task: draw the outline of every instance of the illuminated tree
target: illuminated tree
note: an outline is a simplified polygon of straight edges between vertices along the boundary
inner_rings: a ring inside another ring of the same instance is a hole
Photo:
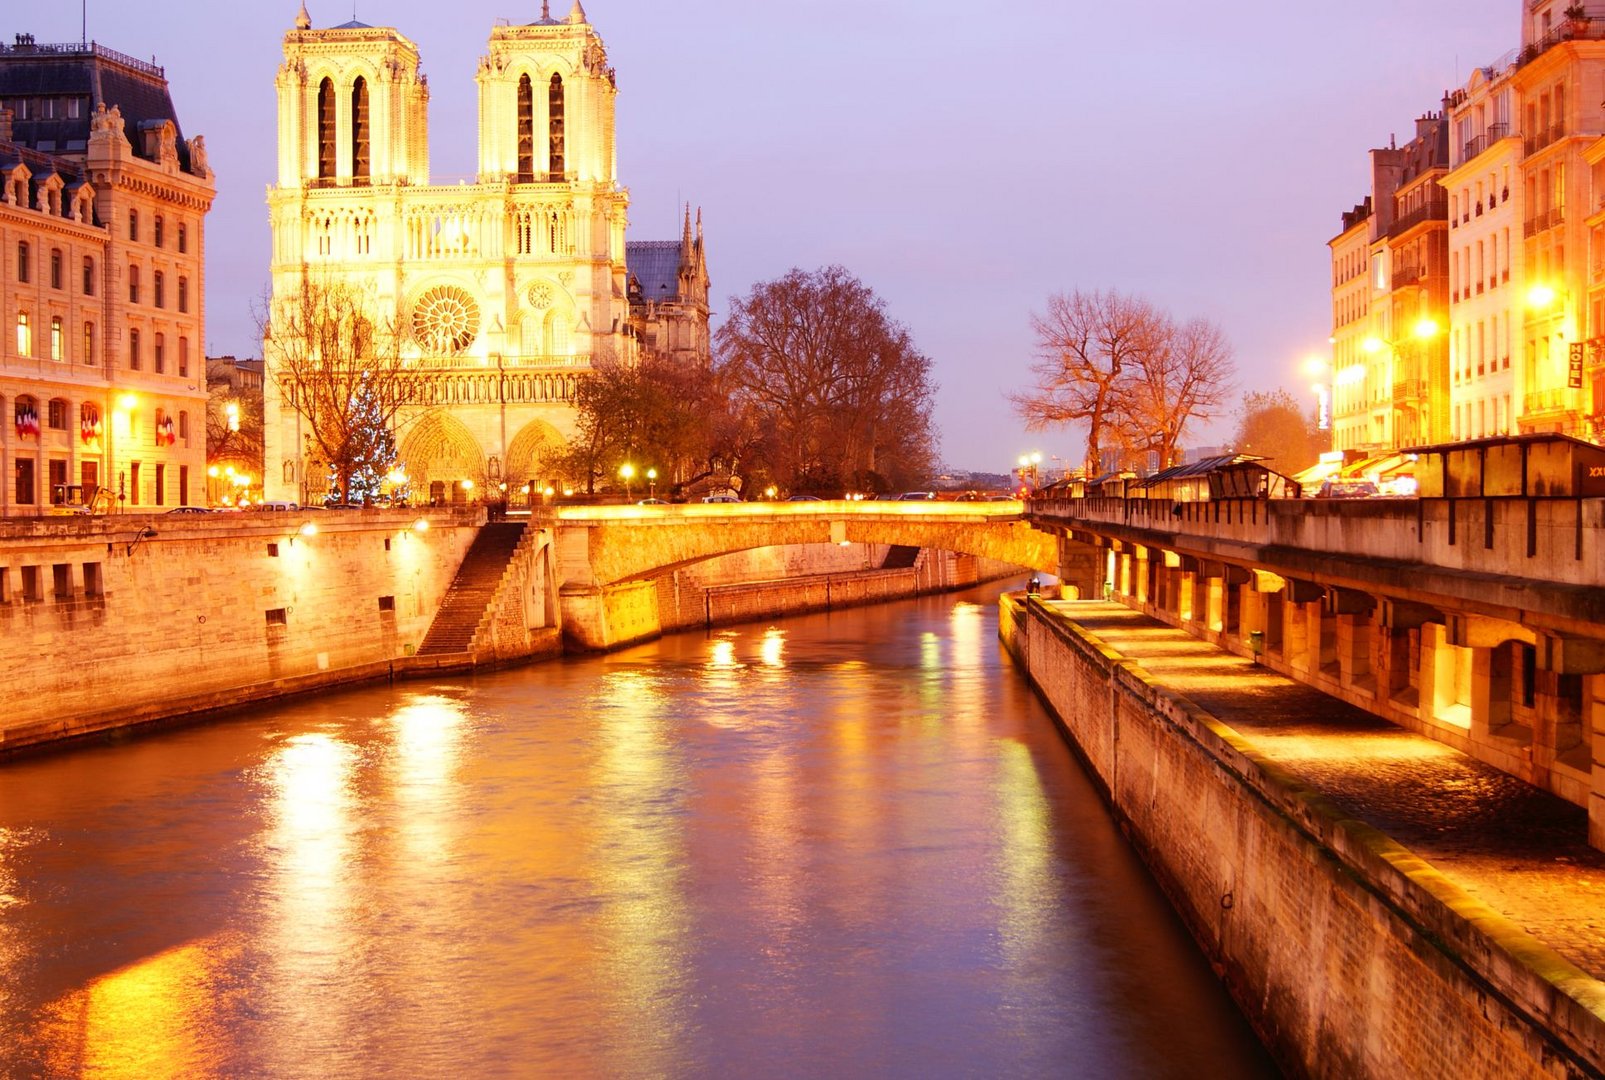
[[[1314,410],[1304,411],[1287,389],[1245,393],[1238,415],[1235,448],[1238,452],[1263,456],[1270,459],[1276,470],[1285,474],[1294,474],[1316,463],[1320,454],[1330,448],[1330,432],[1320,431]]]
[[[271,305],[263,326],[266,371],[285,410],[301,414],[310,457],[327,470],[332,487],[341,502],[377,494],[379,481],[394,465],[396,434],[404,410],[422,403],[425,385],[419,373],[408,368],[402,357],[401,336],[394,320],[378,316],[372,294],[356,286],[336,279],[306,279],[300,291]]]

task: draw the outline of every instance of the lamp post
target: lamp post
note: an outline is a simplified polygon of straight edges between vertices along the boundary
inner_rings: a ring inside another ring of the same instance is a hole
[[[1311,391],[1316,395],[1318,411],[1318,430],[1323,431],[1331,430],[1330,379],[1331,364],[1322,357],[1311,355],[1305,361],[1303,367],[1304,373],[1311,381]]]
[[[1019,477],[1022,484],[1027,487],[1029,493],[1034,494],[1038,486],[1039,468],[1042,458],[1041,452],[1032,452],[1020,456],[1018,460]]]
[[[658,474],[655,467],[650,467],[646,473],[649,483],[649,498],[655,498],[655,483]]]
[[[624,463],[619,470],[619,475],[623,479],[626,489],[626,502],[630,501],[630,485],[636,471],[632,463]]]

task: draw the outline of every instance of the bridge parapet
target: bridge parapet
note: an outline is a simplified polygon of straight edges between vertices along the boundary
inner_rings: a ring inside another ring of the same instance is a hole
[[[1313,562],[1336,559],[1425,565],[1436,569],[1577,586],[1598,586],[1605,568],[1605,498],[1497,498],[1230,500],[1178,503],[1156,500],[1095,498],[1033,501],[1028,517],[1041,527],[1093,532],[1118,538],[1123,535],[1222,557],[1237,553],[1238,561],[1251,562],[1264,553],[1302,553]]]

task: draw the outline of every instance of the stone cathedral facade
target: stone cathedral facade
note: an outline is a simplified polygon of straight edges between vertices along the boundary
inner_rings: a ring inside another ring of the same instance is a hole
[[[546,5],[532,24],[495,26],[478,68],[478,168],[472,181],[430,183],[427,132],[428,85],[415,44],[397,30],[353,22],[315,30],[304,6],[284,40],[284,62],[277,76],[279,176],[268,197],[272,229],[272,289],[274,306],[319,283],[340,282],[360,291],[380,321],[396,330],[404,362],[425,386],[420,405],[403,415],[397,433],[400,458],[414,500],[461,501],[504,488],[516,503],[529,485],[548,482],[550,457],[572,433],[575,380],[605,357],[634,363],[647,339],[707,340],[707,285],[700,226],[678,243],[676,295],[648,297],[631,281],[625,237],[629,193],[617,180],[614,135],[616,80],[602,40],[576,0],[566,18],[554,18]],[[271,331],[263,349],[266,369],[266,497],[317,501],[326,487],[323,467],[311,452],[303,418],[277,399]],[[682,325],[661,327],[666,310]]]

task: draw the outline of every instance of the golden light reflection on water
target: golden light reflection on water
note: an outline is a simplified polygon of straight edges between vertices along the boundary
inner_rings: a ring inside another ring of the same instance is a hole
[[[449,857],[461,823],[457,811],[461,789],[456,775],[462,753],[465,710],[461,703],[439,696],[426,696],[407,703],[390,718],[394,736],[391,770],[394,780],[394,793],[407,824],[400,834],[408,857],[433,863]]]
[[[1054,915],[1054,864],[1052,807],[1031,754],[1024,744],[1011,740],[1000,740],[994,745],[998,755],[996,781],[998,838],[996,879],[999,887],[995,900],[999,917],[999,934],[1005,962],[1012,968],[1028,968],[1041,956]]]
[[[760,654],[761,660],[765,667],[773,669],[781,669],[785,668],[784,651],[786,634],[782,629],[771,627],[764,632],[760,645]]]
[[[288,738],[266,761],[264,772],[269,788],[266,809],[272,824],[265,835],[267,871],[271,874],[269,924],[261,929],[275,973],[268,984],[275,995],[270,1009],[289,1024],[307,1045],[338,1046],[351,1026],[346,1010],[362,1006],[361,1000],[345,992],[346,965],[355,951],[357,927],[353,925],[353,876],[361,873],[356,865],[355,792],[351,789],[359,755],[351,745],[322,732],[312,732]]]
[[[217,1076],[233,1033],[218,1028],[215,1005],[222,991],[218,984],[232,951],[206,943],[186,943],[105,976],[45,1007],[39,1029],[49,1076],[91,1076],[108,1080],[145,1080]]]
[[[607,1013],[616,1027],[608,1036],[631,1072],[663,1073],[684,1049],[687,1032],[686,999],[680,989],[690,969],[691,931],[686,895],[687,854],[683,819],[666,801],[678,802],[684,780],[674,702],[651,673],[629,669],[607,674],[597,698],[597,754],[587,784],[598,804],[588,819],[594,856],[586,860],[594,879],[594,895],[609,898],[599,920],[596,962],[602,969],[597,989],[613,999]],[[728,670],[729,663],[709,664],[710,669]]]

